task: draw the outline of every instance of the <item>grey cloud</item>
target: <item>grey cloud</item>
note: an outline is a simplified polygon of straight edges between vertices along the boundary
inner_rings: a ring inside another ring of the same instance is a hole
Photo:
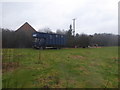
[[[25,22],[27,21],[37,30],[45,27],[49,27],[50,28],[54,31],[58,29],[65,29],[65,30],[69,29],[69,25],[72,24],[72,20],[73,18],[77,18],[76,21],[76,32],[79,33],[83,33],[93,34],[97,32],[100,33],[105,33],[103,32],[109,33],[113,33],[117,34],[117,2],[115,2],[112,0],[72,0],[67,0],[61,1],[63,0],[58,1],[54,0],[50,1],[51,0],[40,0],[40,2],[39,3],[35,2],[34,3],[26,2],[28,3],[22,2],[23,3],[18,2],[14,3],[3,3],[3,8],[2,6],[3,14],[3,19],[2,17],[3,23],[3,27],[8,28],[15,30],[16,29]],[[79,2],[80,1],[82,2]]]

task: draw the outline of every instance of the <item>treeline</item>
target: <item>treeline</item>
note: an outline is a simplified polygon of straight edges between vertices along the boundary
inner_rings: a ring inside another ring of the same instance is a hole
[[[70,38],[68,35],[67,39],[68,37],[67,46],[72,47],[80,47],[84,48],[88,47],[92,47],[96,46],[94,47],[101,46],[118,46],[119,45],[120,47],[120,43],[118,43],[118,37],[120,41],[120,36],[116,35],[103,33],[104,34],[96,34],[92,35],[82,34],[76,34],[76,36],[72,36],[71,34]]]
[[[33,39],[32,36],[27,35],[26,33],[21,31],[20,33],[19,31],[19,33],[12,30],[6,29],[2,29],[2,48],[31,48],[32,46]]]
[[[67,31],[61,30],[57,30],[56,33],[61,34],[65,34],[67,38],[67,45],[65,46],[70,47],[80,47],[84,48],[88,47],[101,46],[120,46],[120,35],[109,34],[105,33],[99,34],[95,33],[94,35],[80,34],[77,33],[74,37],[73,32],[71,27],[70,25],[70,29]]]
[[[68,30],[57,30],[56,33],[58,34],[62,34],[66,35],[67,40],[66,45],[66,47],[80,47],[84,48],[92,46],[117,46],[119,45],[120,47],[120,42],[118,44],[118,40],[119,42],[120,40],[120,35],[109,34],[105,33],[101,34],[97,34],[97,33],[93,35],[81,34],[76,34],[75,36],[71,33],[73,32],[71,28]],[[32,46],[33,40],[32,35],[28,35],[24,32],[20,32],[18,33],[12,30],[6,29],[2,29],[2,47],[5,48],[31,48]],[[52,31],[48,30],[46,30],[48,34],[49,33],[53,33]]]

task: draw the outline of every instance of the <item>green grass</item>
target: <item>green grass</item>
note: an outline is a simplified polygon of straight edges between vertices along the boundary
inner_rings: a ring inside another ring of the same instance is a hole
[[[71,49],[51,50],[46,50],[26,49],[3,49],[3,60],[2,60],[4,68],[3,69],[3,78],[2,83],[3,88],[48,88],[98,88],[117,88],[118,86],[118,47],[105,47],[101,48],[93,48],[81,49],[83,48],[77,49]]]

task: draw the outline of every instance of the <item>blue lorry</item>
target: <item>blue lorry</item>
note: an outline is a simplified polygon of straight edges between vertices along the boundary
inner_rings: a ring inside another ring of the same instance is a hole
[[[66,44],[66,36],[61,34],[45,33],[41,32],[36,32],[34,33],[33,34],[33,39],[34,37],[33,46],[35,48],[42,48],[43,49],[49,47],[56,48],[60,48],[65,46]]]

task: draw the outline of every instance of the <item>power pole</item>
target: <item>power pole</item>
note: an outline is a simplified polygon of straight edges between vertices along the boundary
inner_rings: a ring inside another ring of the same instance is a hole
[[[75,21],[76,19],[75,18],[71,20],[73,20],[73,34],[75,37]]]

